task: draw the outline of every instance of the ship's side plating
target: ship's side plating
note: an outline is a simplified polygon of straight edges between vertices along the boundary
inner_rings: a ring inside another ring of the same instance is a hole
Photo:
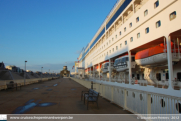
[[[125,104],[125,100],[121,100],[120,97],[122,96],[127,99],[138,101],[139,104],[144,98],[146,102],[143,103],[147,108],[152,107],[149,111],[146,109],[149,113],[157,113],[157,106],[159,102],[161,105],[160,109],[165,113],[172,113],[166,109],[166,111],[162,108],[169,108],[166,106],[174,106],[175,113],[181,113],[181,99],[181,57],[181,26],[180,22],[181,18],[181,0],[120,0],[116,4],[91,41],[79,57],[79,67],[84,67],[88,73],[90,69],[90,77],[95,83],[97,89],[104,96],[116,103],[124,106],[134,113],[143,113],[141,110],[130,104]],[[164,49],[159,53],[155,53],[151,51],[147,52],[147,49],[155,48],[160,45]],[[121,58],[126,55],[127,59],[122,63],[118,63],[119,58]],[[147,53],[151,53],[144,57],[140,56],[139,58],[135,55]],[[147,107],[148,101],[151,104]],[[172,101],[172,97],[177,100]],[[93,72],[97,69],[95,73]],[[151,99],[151,101],[147,100]]]

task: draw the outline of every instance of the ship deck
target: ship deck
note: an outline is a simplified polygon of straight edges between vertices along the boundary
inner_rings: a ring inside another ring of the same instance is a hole
[[[90,103],[89,105],[89,109],[87,110],[86,104],[85,106],[82,100],[80,99],[81,91],[85,90],[89,90],[76,82],[68,78],[61,78],[59,79],[53,80],[39,83],[30,85],[24,86],[16,91],[15,89],[3,90],[0,91],[0,108],[1,106],[0,114],[12,114],[16,113],[31,114],[131,114],[131,113],[125,110],[124,110],[120,107],[101,97],[99,97],[98,103],[99,109],[97,109],[97,105],[94,103],[95,104]]]

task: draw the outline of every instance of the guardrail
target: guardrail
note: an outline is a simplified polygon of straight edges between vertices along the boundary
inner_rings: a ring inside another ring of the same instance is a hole
[[[156,93],[135,89],[127,88],[99,83],[94,82],[93,85],[94,90],[95,90],[100,93],[101,96],[116,104],[133,113],[138,114],[150,114],[149,117],[152,114],[181,114],[181,97],[179,97],[168,95]],[[88,88],[91,88],[91,81],[73,78],[72,79],[84,86]]]

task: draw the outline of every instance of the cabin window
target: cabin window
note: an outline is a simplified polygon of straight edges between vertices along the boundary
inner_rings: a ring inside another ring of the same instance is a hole
[[[131,37],[130,40],[131,43],[133,41],[133,37]]]
[[[137,74],[137,80],[140,80],[140,76],[141,75]]]
[[[156,28],[160,27],[161,25],[161,21],[160,20],[156,22]]]
[[[130,29],[132,27],[132,23],[130,23],[129,25]]]
[[[154,8],[157,8],[159,5],[159,0],[157,0],[154,4]]]
[[[121,32],[120,30],[120,34],[121,36]]]
[[[161,73],[156,73],[156,77],[158,81],[161,81]]]
[[[122,59],[119,59],[118,62],[121,63],[122,61]]]
[[[137,17],[136,20],[136,22],[139,22],[139,17]]]
[[[124,58],[127,60],[125,61],[129,61],[129,58],[128,57]]]
[[[144,79],[144,74],[142,74],[142,79]]]
[[[148,10],[145,10],[144,12],[144,16],[146,16],[148,14]]]
[[[114,65],[115,67],[119,62],[119,60],[115,60]]]
[[[178,81],[181,81],[181,72],[179,72],[178,71],[177,76]]]
[[[138,33],[137,36],[137,38],[140,38],[140,33]]]
[[[126,58],[122,58],[121,62],[125,62],[126,60]]]
[[[145,30],[146,35],[148,32],[149,34],[149,28],[148,26]]]
[[[118,46],[116,46],[116,50],[118,50]]]
[[[166,80],[170,79],[169,78],[169,74],[167,72],[166,74]]]
[[[125,45],[127,45],[127,41],[125,41]]]
[[[120,44],[120,49],[122,46],[122,44]]]
[[[170,20],[172,20],[176,18],[176,11],[175,11],[171,13],[170,16]]]
[[[126,26],[124,29],[124,32],[126,32]]]

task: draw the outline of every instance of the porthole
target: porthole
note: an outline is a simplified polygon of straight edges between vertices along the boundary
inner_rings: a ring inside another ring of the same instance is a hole
[[[172,20],[176,18],[176,11],[172,12],[169,16],[170,20]]]
[[[143,100],[143,96],[144,95],[140,94],[140,100]]]
[[[165,107],[165,102],[162,98],[160,101],[162,107]]]
[[[181,103],[176,103],[176,108],[179,113],[181,113]]]
[[[135,98],[135,93],[133,91],[132,94],[133,98]]]

